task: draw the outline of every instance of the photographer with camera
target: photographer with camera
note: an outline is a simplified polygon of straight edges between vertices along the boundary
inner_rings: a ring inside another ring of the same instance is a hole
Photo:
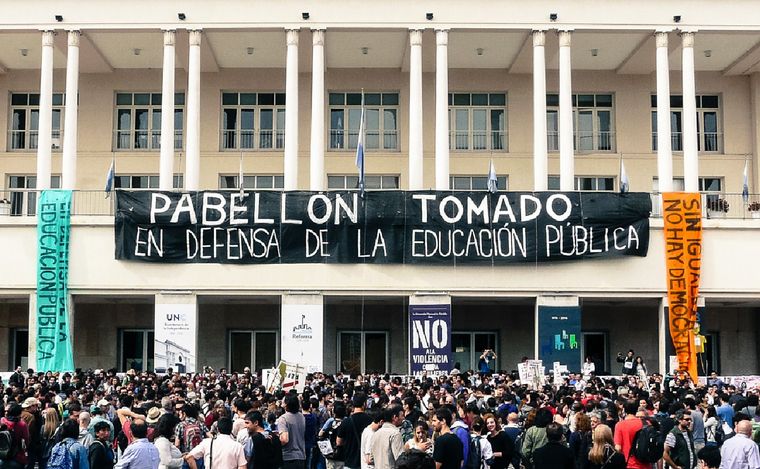
[[[495,353],[492,349],[486,348],[481,355],[478,362],[478,371],[483,374],[488,373],[494,372],[494,368],[492,367],[492,363],[497,357]]]
[[[629,350],[625,356],[620,352],[617,355],[616,361],[619,363],[622,363],[622,368],[621,375],[636,375],[635,361],[633,348]]]

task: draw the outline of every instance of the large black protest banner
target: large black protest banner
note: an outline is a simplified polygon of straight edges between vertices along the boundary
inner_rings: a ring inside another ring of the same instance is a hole
[[[118,191],[115,227],[116,259],[171,263],[329,263],[500,264],[553,261],[625,255],[647,256],[651,202],[647,193],[517,192],[490,193],[486,192],[380,191],[366,193],[362,199],[356,191],[314,192],[174,192]]]

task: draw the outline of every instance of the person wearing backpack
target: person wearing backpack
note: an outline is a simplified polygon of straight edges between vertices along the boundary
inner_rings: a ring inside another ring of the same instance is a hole
[[[281,466],[282,462],[282,448],[278,436],[264,430],[264,419],[260,411],[249,411],[244,418],[245,428],[248,434],[243,443],[244,448],[244,452],[248,461],[247,466],[248,469],[258,469],[277,468]]]
[[[464,464],[464,469],[489,469],[494,460],[493,451],[490,441],[482,434],[485,428],[485,423],[482,418],[478,416],[472,421],[472,431],[470,437],[469,446],[468,459]]]
[[[95,432],[95,438],[88,449],[88,458],[90,469],[113,469],[114,463],[114,454],[109,441],[110,431],[111,431],[107,421],[100,421],[95,424],[94,430]]]
[[[533,465],[534,469],[575,469],[575,463],[572,451],[563,443],[564,431],[561,425],[553,422],[546,426],[546,435],[548,440],[547,444],[535,450],[533,457]]]
[[[337,438],[342,422],[346,415],[347,410],[343,401],[335,401],[333,408],[333,417],[328,418],[318,435],[319,442],[318,443],[321,453],[326,458],[326,465],[327,469],[341,469],[344,464],[343,447],[337,446]],[[325,444],[329,441],[329,445]]]
[[[639,460],[633,452],[635,438],[638,433],[644,426],[642,419],[637,418],[636,414],[638,410],[638,401],[630,400],[624,404],[625,419],[615,424],[614,435],[615,450],[622,453],[626,460],[628,469],[652,469],[652,463],[647,463]]]
[[[62,441],[56,444],[53,448],[49,459],[47,463],[47,469],[89,469],[89,462],[87,450],[82,444],[78,442],[79,430],[79,426],[77,421],[72,419],[68,419],[62,424],[61,431]]]
[[[29,430],[25,422],[20,418],[22,411],[22,406],[14,402],[9,405],[5,418],[0,419],[0,468],[7,469],[23,469],[28,462],[28,454],[26,449],[30,443],[30,439]]]
[[[204,423],[198,419],[198,409],[194,404],[186,403],[182,407],[179,413],[181,421],[177,426],[175,433],[175,444],[180,450],[184,454],[188,453],[203,441],[208,431]],[[203,459],[196,460],[196,466],[203,469]],[[187,461],[182,468],[189,468]]]
[[[665,439],[663,460],[674,469],[693,469],[697,463],[696,451],[691,431],[692,421],[691,415],[683,410],[679,410],[676,414],[677,425],[668,433]]]

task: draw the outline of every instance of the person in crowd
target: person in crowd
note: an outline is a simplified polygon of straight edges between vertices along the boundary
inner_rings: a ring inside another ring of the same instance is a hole
[[[716,437],[717,431],[720,424],[716,411],[715,406],[711,405],[707,407],[706,413],[706,417],[704,425],[705,431],[705,442],[706,446],[717,446]]]
[[[632,469],[651,469],[651,464],[647,464],[638,460],[635,455],[631,453],[635,436],[638,431],[642,428],[643,424],[641,419],[636,416],[638,409],[638,402],[631,400],[627,400],[623,407],[625,416],[623,420],[615,424],[614,437],[615,450],[622,453],[627,462],[627,468]]]
[[[88,430],[90,424],[91,418],[89,412],[81,412],[78,419],[79,425],[79,431],[78,442],[88,449],[93,440],[93,437]]]
[[[47,467],[53,469],[65,468],[78,469],[89,469],[88,451],[78,440],[80,432],[80,428],[76,419],[70,418],[63,422],[61,426],[61,436],[62,440],[53,447],[50,457],[47,462]]]
[[[563,442],[564,435],[562,425],[552,422],[545,426],[545,431],[548,442],[540,448],[535,449],[533,457],[533,465],[534,469],[574,469],[575,465],[574,457],[572,452]]]
[[[734,427],[734,415],[735,413],[733,408],[729,402],[730,396],[726,393],[719,393],[718,397],[720,405],[716,407],[716,413],[719,420],[726,423],[730,429]]]
[[[433,458],[437,469],[460,469],[464,460],[463,446],[461,440],[451,432],[451,426],[453,419],[451,410],[447,407],[440,407],[433,415],[432,420],[433,430],[438,436],[434,443]]]
[[[25,421],[21,418],[22,410],[22,406],[13,401],[8,407],[4,417],[0,418],[0,426],[5,427],[10,434],[11,440],[9,459],[2,461],[0,467],[4,469],[23,469],[29,462],[28,453],[26,449],[30,443],[29,429]]]
[[[160,458],[158,450],[147,438],[148,430],[147,424],[143,418],[135,418],[130,424],[133,440],[127,447],[114,467],[114,469],[158,469]]]
[[[404,443],[404,450],[407,451],[415,450],[427,453],[432,456],[433,450],[433,443],[429,436],[429,428],[427,424],[424,420],[418,420],[414,430],[414,437]],[[381,423],[382,419],[380,419]]]
[[[42,417],[40,411],[41,402],[36,397],[27,397],[22,404],[22,412],[20,418],[26,423],[30,436],[30,442],[27,448],[28,458],[27,469],[34,469],[35,464],[39,462],[41,450],[40,431],[42,424]]]
[[[697,457],[700,462],[702,469],[719,469],[721,466],[721,454],[719,449],[715,446],[707,446],[697,452]]]
[[[478,371],[483,374],[490,373],[494,371],[493,367],[493,363],[497,358],[495,353],[491,348],[486,348],[482,353],[479,358],[478,363]]]
[[[498,418],[491,413],[487,413],[482,417],[484,418],[487,432],[487,438],[491,446],[493,454],[493,459],[490,465],[490,469],[507,469],[510,463],[514,462],[515,454],[515,442],[501,426]]]
[[[247,435],[244,441],[244,452],[249,464],[250,468],[262,468],[277,467],[282,457],[282,451],[280,442],[278,436],[270,432],[266,431],[264,425],[265,421],[260,411],[249,411],[244,418],[245,428]]]
[[[97,402],[97,405],[91,406],[90,413],[92,416],[88,430],[94,438],[95,436],[95,432],[94,428],[97,423],[102,421],[107,423],[110,431],[108,439],[109,443],[113,442],[115,436],[113,424],[108,417],[108,411],[110,407],[110,403],[106,399],[102,399]]]
[[[393,405],[386,408],[383,412],[383,425],[372,435],[370,443],[370,453],[375,469],[396,469],[396,461],[403,450],[404,445],[399,428],[404,420],[404,415],[402,407],[398,405]]]
[[[581,412],[574,415],[575,419],[575,431],[572,432],[569,439],[569,446],[574,456],[576,469],[587,469],[589,461],[588,455],[592,445],[591,424],[591,420],[587,414]]]
[[[553,421],[553,416],[551,412],[548,408],[541,408],[537,410],[533,424],[524,434],[521,451],[523,457],[528,464],[533,464],[533,453],[539,448],[547,444],[548,440],[546,433],[546,426]]]
[[[231,437],[233,423],[231,417],[220,417],[217,421],[217,426],[218,434],[205,439],[188,453],[184,457],[191,469],[198,469],[196,461],[200,459],[204,461],[204,467],[208,469],[246,469],[247,463],[243,446]]]
[[[111,430],[107,421],[97,421],[94,427],[94,438],[88,449],[88,460],[90,469],[113,469],[114,465],[114,454],[109,441]]]
[[[154,444],[158,450],[159,454],[159,469],[178,469],[182,467],[184,460],[181,452],[174,443],[175,430],[179,422],[179,418],[172,413],[164,413],[158,420],[156,427],[156,437],[154,440]]]
[[[367,401],[366,395],[361,392],[356,392],[351,399],[353,411],[349,417],[345,418],[337,430],[336,445],[342,449],[344,467],[348,469],[360,469],[361,463],[361,436],[365,428],[372,423],[372,418],[365,413],[364,407]]]
[[[191,403],[184,403],[178,412],[180,421],[175,430],[175,446],[178,447],[182,454],[186,454],[190,452],[203,441],[208,432],[204,422],[199,417],[199,411],[197,406]],[[203,466],[203,461],[196,461],[196,465]],[[182,467],[190,467],[187,461]]]
[[[300,413],[300,403],[298,397],[294,395],[289,395],[284,398],[285,408],[285,413],[277,419],[276,426],[279,433],[279,438],[282,445],[282,456],[283,464],[282,469],[303,469],[306,460],[305,447],[305,419],[302,413]]]
[[[626,459],[621,453],[615,450],[612,430],[607,425],[599,424],[593,429],[593,444],[588,456],[589,462],[588,469],[626,469]]]
[[[735,436],[726,440],[720,450],[721,460],[720,469],[728,469],[741,468],[756,469],[760,468],[760,453],[758,450],[758,445],[750,439],[752,432],[752,422],[743,420],[737,423]]]
[[[667,434],[665,438],[663,460],[674,469],[693,469],[697,464],[697,458],[691,428],[693,420],[689,412],[682,410],[678,410],[675,415],[677,425],[671,430]]]
[[[622,368],[621,373],[624,377],[627,376],[636,375],[636,371],[634,361],[635,361],[633,349],[630,349],[625,356],[621,353],[618,353],[616,360],[617,362],[622,364]]]
[[[41,469],[45,468],[51,452],[58,439],[60,421],[59,420],[59,415],[56,409],[50,406],[42,411],[43,424],[40,430],[40,455],[39,464]]]

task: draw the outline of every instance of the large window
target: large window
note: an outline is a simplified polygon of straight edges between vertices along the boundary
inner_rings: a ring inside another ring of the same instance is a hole
[[[158,175],[114,175],[114,189],[158,189],[160,178]],[[173,177],[173,189],[181,189],[183,184],[183,174],[175,174]]]
[[[246,366],[256,371],[264,369],[274,368],[278,362],[279,352],[278,354],[279,343],[276,331],[270,330],[233,330],[229,332],[229,367],[231,372],[242,372]]]
[[[282,175],[243,175],[243,189],[259,190],[262,189],[283,189],[284,183],[284,179]],[[239,189],[239,175],[220,175],[219,186],[220,190],[235,190]]]
[[[365,190],[391,190],[399,188],[399,176],[395,175],[365,175]],[[328,190],[343,190],[358,189],[359,183],[359,179],[357,175],[328,175]]]
[[[8,186],[10,190],[11,214],[15,216],[27,215],[32,216],[36,215],[37,198],[36,183],[37,176],[25,175],[12,175],[8,177]],[[56,189],[60,188],[61,178],[56,174],[51,177],[51,188]]]
[[[10,99],[11,105],[11,118],[9,124],[9,150],[33,150],[38,148],[39,112],[39,103],[40,97],[39,93],[11,93]],[[52,118],[52,149],[61,149],[61,135],[63,119],[64,101],[64,93],[54,93],[52,100],[53,105]]]
[[[133,369],[136,371],[154,371],[154,331],[151,329],[123,329],[119,331],[119,371],[124,372]]]
[[[388,369],[388,333],[383,331],[340,331],[338,335],[338,371],[349,374],[379,373],[386,373]]]
[[[161,93],[134,93],[118,92],[116,96],[116,124],[114,150],[160,150],[162,112],[161,107],[162,97]],[[185,96],[184,93],[175,93],[174,127],[174,149],[182,149]]]
[[[29,368],[28,357],[28,344],[29,334],[27,328],[13,328],[10,330],[11,334],[11,342],[9,370],[13,370],[20,365],[25,370]]]
[[[478,363],[480,356],[485,349],[493,350],[497,354],[497,359],[488,364],[492,371],[499,371],[499,351],[497,345],[497,332],[452,332],[452,359],[454,367],[458,364],[461,371],[478,369]]]
[[[488,176],[471,176],[455,175],[450,177],[450,187],[454,190],[488,190]],[[497,189],[501,191],[504,190],[508,190],[508,176],[497,176]]]
[[[574,150],[581,152],[601,151],[600,152],[614,151],[614,133],[613,120],[614,102],[612,94],[574,94],[572,98],[573,112]],[[559,151],[559,94],[547,94],[547,125],[548,151]]]
[[[221,148],[225,150],[265,150],[280,149],[284,147],[285,116],[285,93],[222,92],[222,99]]]
[[[574,190],[579,191],[615,191],[615,177],[607,176],[578,176],[574,178]],[[560,190],[560,176],[550,175],[548,178],[548,190]]]
[[[697,95],[696,99],[697,115],[698,151],[711,152],[721,152],[722,135],[720,125],[720,101],[718,95]],[[671,139],[672,151],[683,151],[683,95],[671,95],[670,99],[671,115]],[[651,95],[652,151],[657,151],[658,136],[657,131],[657,95]]]
[[[506,93],[449,93],[449,117],[450,137],[449,148],[457,150],[492,151],[507,151],[506,127]]]
[[[364,93],[365,109],[365,150],[398,150],[398,127],[399,97],[398,93]],[[362,93],[340,93],[330,92],[329,97],[330,127],[330,137],[329,148],[333,150],[339,150],[356,149],[358,142],[358,135],[360,126],[362,97]]]

